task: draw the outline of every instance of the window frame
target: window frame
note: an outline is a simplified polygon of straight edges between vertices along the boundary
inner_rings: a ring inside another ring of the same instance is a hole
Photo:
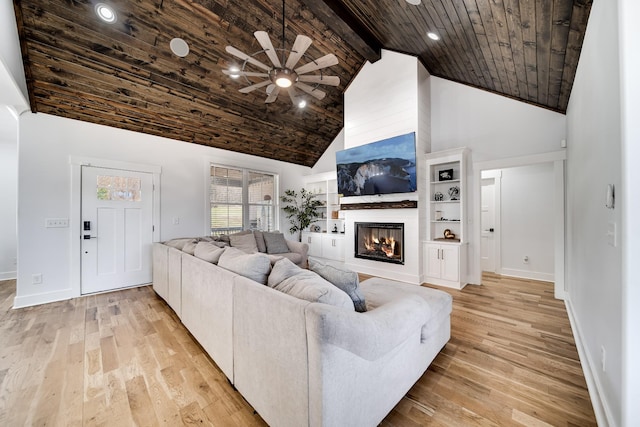
[[[273,191],[271,208],[273,213],[272,230],[263,230],[266,231],[274,231],[279,229],[280,218],[279,193],[279,174],[275,172],[231,165],[222,164],[211,161],[207,162],[206,184],[206,196],[205,203],[207,215],[205,229],[208,236],[213,235],[212,228],[211,176],[211,169],[215,167],[217,168],[234,169],[242,172],[242,230],[248,230],[259,229],[251,227],[250,210],[251,206],[261,206],[258,204],[249,202],[249,175],[252,173],[273,176]]]

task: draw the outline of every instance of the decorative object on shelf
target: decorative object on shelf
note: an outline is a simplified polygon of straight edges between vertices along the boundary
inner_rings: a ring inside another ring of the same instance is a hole
[[[452,168],[450,169],[444,169],[439,171],[438,174],[438,181],[448,181],[453,180],[453,170]]]
[[[440,192],[436,192],[434,195],[434,201],[443,201],[444,197],[444,195]]]
[[[332,219],[338,219],[339,217],[339,211],[335,210],[336,211],[332,211],[331,214]]]
[[[286,205],[282,208],[290,222],[291,226],[289,230],[291,234],[298,233],[298,241],[301,241],[302,231],[311,225],[317,219],[321,217],[317,209],[323,204],[315,198],[317,195],[302,188],[299,195],[295,190],[287,189],[284,195],[279,198]]]
[[[435,220],[439,221],[443,219],[443,216],[442,211],[438,210],[436,211],[435,212]]]
[[[459,200],[459,193],[460,191],[458,186],[454,186],[449,188],[448,193],[450,197],[450,200]]]
[[[310,231],[315,232],[321,232],[321,227],[319,225],[315,225],[315,224],[310,226]]]
[[[445,239],[455,239],[456,237],[456,235],[449,229],[445,229],[443,234]]]
[[[333,233],[337,233],[338,231],[337,226],[335,223],[332,231]]]

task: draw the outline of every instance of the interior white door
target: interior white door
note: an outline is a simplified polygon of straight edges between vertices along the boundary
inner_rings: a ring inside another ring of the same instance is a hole
[[[82,294],[94,293],[149,283],[152,281],[153,200],[153,177],[150,173],[82,166],[82,200],[81,204],[82,228],[81,234],[82,266]]]
[[[481,265],[482,271],[492,272],[496,272],[495,251],[495,216],[495,178],[484,178],[481,183]]]

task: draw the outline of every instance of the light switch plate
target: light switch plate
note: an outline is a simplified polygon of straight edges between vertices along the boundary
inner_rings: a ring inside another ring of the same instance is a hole
[[[66,218],[47,218],[45,222],[45,227],[48,228],[65,228],[69,226],[69,220]]]

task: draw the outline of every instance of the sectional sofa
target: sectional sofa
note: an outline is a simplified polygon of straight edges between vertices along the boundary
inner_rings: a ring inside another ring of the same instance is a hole
[[[285,259],[275,261],[262,253],[242,254],[235,248],[226,249],[218,258],[196,251],[194,255],[161,243],[155,243],[153,250],[154,289],[176,312],[185,326],[198,341],[229,380],[270,426],[375,426],[385,417],[423,374],[450,337],[451,296],[446,293],[428,288],[375,278],[360,283],[356,290],[364,299],[367,312],[356,312],[351,297],[311,271],[301,269]],[[326,286],[337,288],[337,294]],[[309,287],[307,282],[318,282]]]

